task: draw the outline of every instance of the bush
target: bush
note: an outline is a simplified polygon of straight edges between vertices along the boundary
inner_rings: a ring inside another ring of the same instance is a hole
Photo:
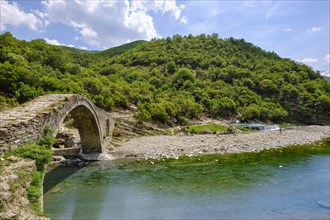
[[[56,141],[56,138],[52,136],[43,136],[39,139],[38,144],[39,145],[43,146],[47,148],[51,148]]]
[[[144,109],[142,109],[138,111],[134,116],[138,122],[148,121],[149,120],[151,116],[150,116],[149,112]]]
[[[42,181],[41,173],[37,171],[33,171],[32,176],[32,180],[30,185],[27,190],[27,195],[29,200],[33,205],[34,207],[34,204],[39,204],[39,199],[41,195],[41,191]]]
[[[20,157],[34,160],[36,164],[38,172],[39,171],[44,171],[45,167],[52,159],[52,150],[45,148],[47,147],[36,145],[38,144],[30,144],[18,148],[14,151],[14,155]]]
[[[44,129],[44,132],[42,138],[41,136],[37,144],[46,148],[50,148],[55,144],[56,140],[57,139],[53,136],[54,130],[54,128],[52,126],[48,125],[46,125]]]
[[[216,99],[212,99],[211,102],[212,106],[210,111],[213,116],[216,117],[216,116],[227,117],[234,114],[236,111],[236,105],[234,101],[232,99],[227,97],[223,97],[223,98]]]
[[[156,104],[156,106],[155,104],[151,110],[151,115],[152,119],[165,123],[170,119],[170,118],[166,111],[165,107],[164,107],[160,104]]]
[[[201,134],[207,131],[215,132],[219,132],[219,131],[223,132],[227,132],[228,131],[228,127],[219,124],[209,123],[211,124],[199,125],[193,125],[186,128],[186,130],[188,133],[197,134]]]
[[[190,82],[192,83],[192,86],[195,82],[196,78],[195,74],[189,69],[187,68],[181,68],[174,74],[172,78],[173,80],[173,85],[177,88],[175,89],[180,89],[185,83]]]

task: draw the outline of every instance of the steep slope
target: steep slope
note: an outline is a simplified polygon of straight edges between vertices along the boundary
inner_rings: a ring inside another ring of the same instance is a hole
[[[308,66],[280,57],[273,52],[267,52],[256,46],[241,39],[220,39],[217,34],[210,35],[184,36],[176,35],[170,38],[142,42],[138,41],[102,52],[91,52],[71,50],[46,44],[43,40],[19,41],[8,32],[0,36],[0,98],[1,108],[30,100],[37,96],[49,93],[80,93],[86,95],[100,107],[107,110],[114,108],[133,108],[137,110],[135,116],[138,121],[157,121],[168,125],[185,124],[187,120],[204,116],[216,118],[228,118],[244,120],[283,121],[299,121],[305,123],[314,123],[323,124],[329,122],[330,96],[330,84],[323,79],[319,72],[315,72]]]
[[[289,59],[282,58],[273,52],[267,52],[256,46],[241,39],[219,39],[217,34],[207,36],[203,34],[198,36],[184,36],[176,35],[171,38],[156,40],[140,45],[128,52],[112,58],[102,66],[101,74],[107,75],[111,79],[116,80],[114,76],[121,76],[129,85],[141,83],[145,83],[144,93],[148,98],[143,98],[133,94],[129,96],[128,102],[133,102],[139,106],[138,116],[143,120],[151,118],[163,121],[169,121],[169,118],[175,118],[174,121],[181,120],[180,116],[187,118],[199,117],[203,112],[212,117],[224,117],[237,116],[244,121],[253,119],[278,121],[285,120],[296,120],[306,123],[326,123],[325,118],[329,117],[330,101],[330,84],[325,81],[319,73],[312,70],[309,66],[298,63]],[[318,120],[319,116],[324,118]],[[155,95],[150,97],[150,93]]]

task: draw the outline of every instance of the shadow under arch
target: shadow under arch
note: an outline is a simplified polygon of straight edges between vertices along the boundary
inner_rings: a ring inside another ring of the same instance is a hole
[[[102,153],[102,147],[100,130],[96,115],[88,108],[84,105],[79,105],[75,107],[69,112],[74,120],[80,135],[82,153],[86,154],[93,153]],[[62,119],[64,120],[66,116]]]

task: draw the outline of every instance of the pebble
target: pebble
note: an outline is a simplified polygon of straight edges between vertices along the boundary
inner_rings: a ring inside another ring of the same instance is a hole
[[[11,156],[10,156],[6,159],[12,162],[16,162],[20,160],[19,158],[13,155]]]
[[[227,153],[255,152],[267,149],[311,143],[319,141],[325,138],[330,138],[330,126],[312,126],[297,127],[289,130],[285,130],[280,133],[277,131],[259,132],[241,133],[237,135],[220,135],[218,136],[213,134],[193,135],[167,136],[165,135],[134,138],[124,143],[113,151],[112,153],[116,158],[116,151],[120,155],[127,154],[125,155],[131,154],[140,155],[146,159],[151,158],[157,159],[164,158],[177,158],[183,155],[186,155],[190,157],[197,156],[201,154],[210,153],[222,154]]]

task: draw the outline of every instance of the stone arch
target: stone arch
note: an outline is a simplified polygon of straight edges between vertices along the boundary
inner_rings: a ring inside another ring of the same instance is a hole
[[[76,124],[78,129],[81,142],[81,148],[83,154],[97,153],[103,153],[102,138],[102,132],[99,121],[98,116],[92,104],[88,100],[88,99],[83,96],[79,96],[74,99],[67,101],[62,108],[60,119],[58,126],[64,123],[63,122],[69,113],[70,113]],[[59,126],[57,127],[56,132],[57,134]]]
[[[97,120],[90,110],[83,105],[80,105],[75,108],[70,112],[72,117],[73,117],[77,126],[80,135],[82,152],[86,154],[91,153],[100,153],[102,152],[102,148],[100,130],[98,125]]]
[[[1,112],[0,129],[0,154],[10,148],[15,148],[28,143],[37,142],[44,133],[46,126],[51,126],[54,130],[52,135],[56,137],[66,117],[70,113],[77,123],[82,146],[83,156],[88,155],[89,158],[96,159],[104,153],[107,146],[111,146],[112,132],[114,128],[114,120],[111,115],[96,106],[84,95],[72,94],[48,94],[37,98],[15,108]]]

